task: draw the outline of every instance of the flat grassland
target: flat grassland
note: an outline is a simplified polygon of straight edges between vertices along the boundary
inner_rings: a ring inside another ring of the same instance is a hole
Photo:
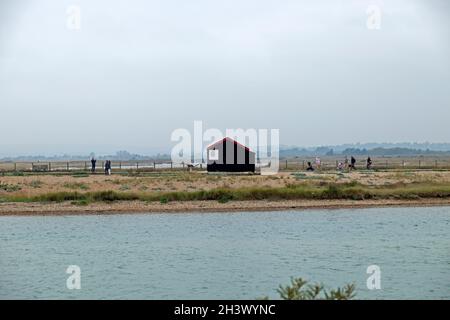
[[[103,213],[128,212],[160,212],[277,210],[299,208],[327,208],[407,205],[450,205],[450,171],[423,170],[375,171],[362,170],[350,172],[281,172],[275,176],[210,174],[198,171],[190,172],[181,171],[173,172],[167,171],[128,174],[100,175],[90,175],[86,173],[47,174],[13,173],[0,175],[0,215],[36,214]]]

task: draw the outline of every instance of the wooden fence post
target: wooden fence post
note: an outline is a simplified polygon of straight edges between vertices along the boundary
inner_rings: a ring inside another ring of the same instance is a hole
[[[48,165],[49,171],[51,171],[51,163],[50,161]]]
[[[17,171],[17,163],[14,163],[14,171]]]
[[[288,160],[286,160],[285,164],[285,168],[287,171],[288,165]]]

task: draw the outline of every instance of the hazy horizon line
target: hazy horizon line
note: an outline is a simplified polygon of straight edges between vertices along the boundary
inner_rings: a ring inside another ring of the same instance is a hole
[[[101,146],[103,147],[94,146],[88,147],[84,145],[75,145],[74,150],[37,151],[35,150],[28,151],[24,150],[18,151],[11,151],[2,152],[4,146],[0,144],[0,158],[6,158],[29,157],[55,157],[68,156],[72,157],[83,156],[88,156],[93,153],[97,156],[105,156],[116,155],[121,152],[126,152],[132,155],[147,157],[170,154],[172,146],[176,144],[175,142],[170,147],[141,147],[133,146],[127,147]],[[407,142],[361,142],[321,145],[310,145],[280,144],[281,150],[296,149],[301,149],[312,150],[320,148],[346,148],[350,147],[361,148],[365,148],[369,146],[385,147],[406,146],[423,148],[428,147],[448,147],[448,150],[431,150],[434,151],[450,151],[450,142],[432,142],[428,141],[422,142]],[[36,149],[37,145],[33,145],[32,149]],[[66,145],[63,149],[68,147]]]

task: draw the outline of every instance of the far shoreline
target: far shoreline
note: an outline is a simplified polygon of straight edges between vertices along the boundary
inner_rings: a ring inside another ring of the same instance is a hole
[[[450,206],[450,199],[432,198],[410,200],[400,199],[366,200],[277,200],[231,201],[224,203],[220,203],[216,201],[175,201],[167,203],[136,201],[97,202],[82,206],[71,204],[71,201],[54,203],[42,203],[30,202],[24,203],[6,202],[0,203],[0,217],[9,216],[56,216],[79,215],[97,215],[133,214],[192,213],[221,213],[250,212],[318,210],[354,209],[371,208],[402,207],[423,207]]]

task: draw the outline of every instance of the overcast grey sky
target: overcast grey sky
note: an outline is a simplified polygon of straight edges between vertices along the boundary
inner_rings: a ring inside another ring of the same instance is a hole
[[[444,0],[337,1],[227,0],[141,0],[120,1],[116,0],[0,0],[0,112],[1,118],[0,155],[43,153],[109,152],[120,149],[143,153],[172,145],[169,134],[176,128],[192,129],[194,120],[203,120],[206,128],[279,128],[281,144],[309,146],[361,142],[385,142],[418,141],[450,142],[450,5]],[[374,4],[381,9],[381,30],[367,29],[367,7]],[[76,4],[81,10],[81,30],[67,28],[67,7]]]

